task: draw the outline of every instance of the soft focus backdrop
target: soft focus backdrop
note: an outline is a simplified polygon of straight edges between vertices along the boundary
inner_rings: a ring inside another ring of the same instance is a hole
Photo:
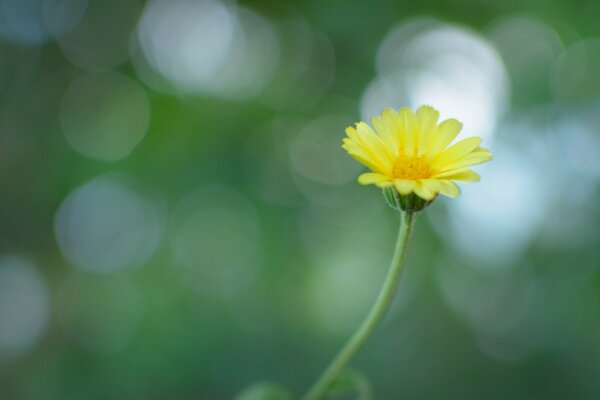
[[[0,0],[0,398],[9,400],[154,399],[228,399],[256,380],[277,381],[299,395],[316,377],[369,308],[387,270],[398,221],[375,187],[361,187],[354,181],[362,168],[340,149],[344,126],[379,113],[381,108],[429,104],[464,122],[463,136],[481,136],[496,158],[479,169],[483,182],[464,186],[458,200],[439,199],[419,219],[399,297],[387,320],[353,364],[372,380],[376,399],[600,399],[600,209],[597,204],[600,176],[600,4],[595,2],[454,0],[418,2],[317,0],[241,2],[205,0]]]

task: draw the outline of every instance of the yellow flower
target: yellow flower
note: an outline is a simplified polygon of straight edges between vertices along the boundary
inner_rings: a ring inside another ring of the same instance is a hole
[[[358,122],[355,127],[346,128],[347,138],[344,138],[342,147],[353,157],[373,171],[359,175],[358,182],[363,185],[374,184],[382,188],[394,188],[402,195],[415,194],[424,200],[431,201],[440,193],[449,197],[457,197],[460,193],[460,188],[452,181],[478,181],[481,177],[468,167],[491,160],[492,155],[487,149],[480,147],[482,140],[477,137],[470,137],[448,147],[461,130],[463,124],[451,118],[438,124],[439,112],[428,106],[422,106],[414,113],[410,108],[403,108],[398,111],[387,109],[383,110],[381,117],[374,117],[371,121],[376,132],[365,122]]]

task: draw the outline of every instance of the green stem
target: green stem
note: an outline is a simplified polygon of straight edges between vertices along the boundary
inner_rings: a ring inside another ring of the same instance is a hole
[[[342,349],[332,361],[316,383],[310,389],[302,400],[318,400],[322,398],[331,386],[365,342],[381,321],[391,304],[399,285],[403,262],[410,232],[414,222],[414,213],[402,211],[399,232],[394,254],[392,260],[386,279],[375,303],[372,307],[368,315],[358,329]]]

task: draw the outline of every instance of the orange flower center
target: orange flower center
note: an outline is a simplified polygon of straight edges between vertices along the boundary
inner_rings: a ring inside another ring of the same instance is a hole
[[[415,180],[422,179],[428,179],[431,175],[432,172],[425,156],[410,156],[401,155],[394,163],[392,174],[395,179]]]

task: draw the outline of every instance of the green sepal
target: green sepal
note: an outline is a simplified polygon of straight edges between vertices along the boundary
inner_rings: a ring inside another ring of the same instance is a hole
[[[399,193],[394,187],[383,188],[383,194],[385,199],[389,206],[397,210],[405,211],[410,212],[416,212],[421,211],[428,206],[434,201],[437,196],[430,200],[425,200],[413,193],[407,195],[403,195]]]
[[[397,210],[402,210],[403,208],[401,202],[401,198],[399,194],[396,189],[391,187],[388,187],[383,189],[383,194],[386,201],[389,206]]]

